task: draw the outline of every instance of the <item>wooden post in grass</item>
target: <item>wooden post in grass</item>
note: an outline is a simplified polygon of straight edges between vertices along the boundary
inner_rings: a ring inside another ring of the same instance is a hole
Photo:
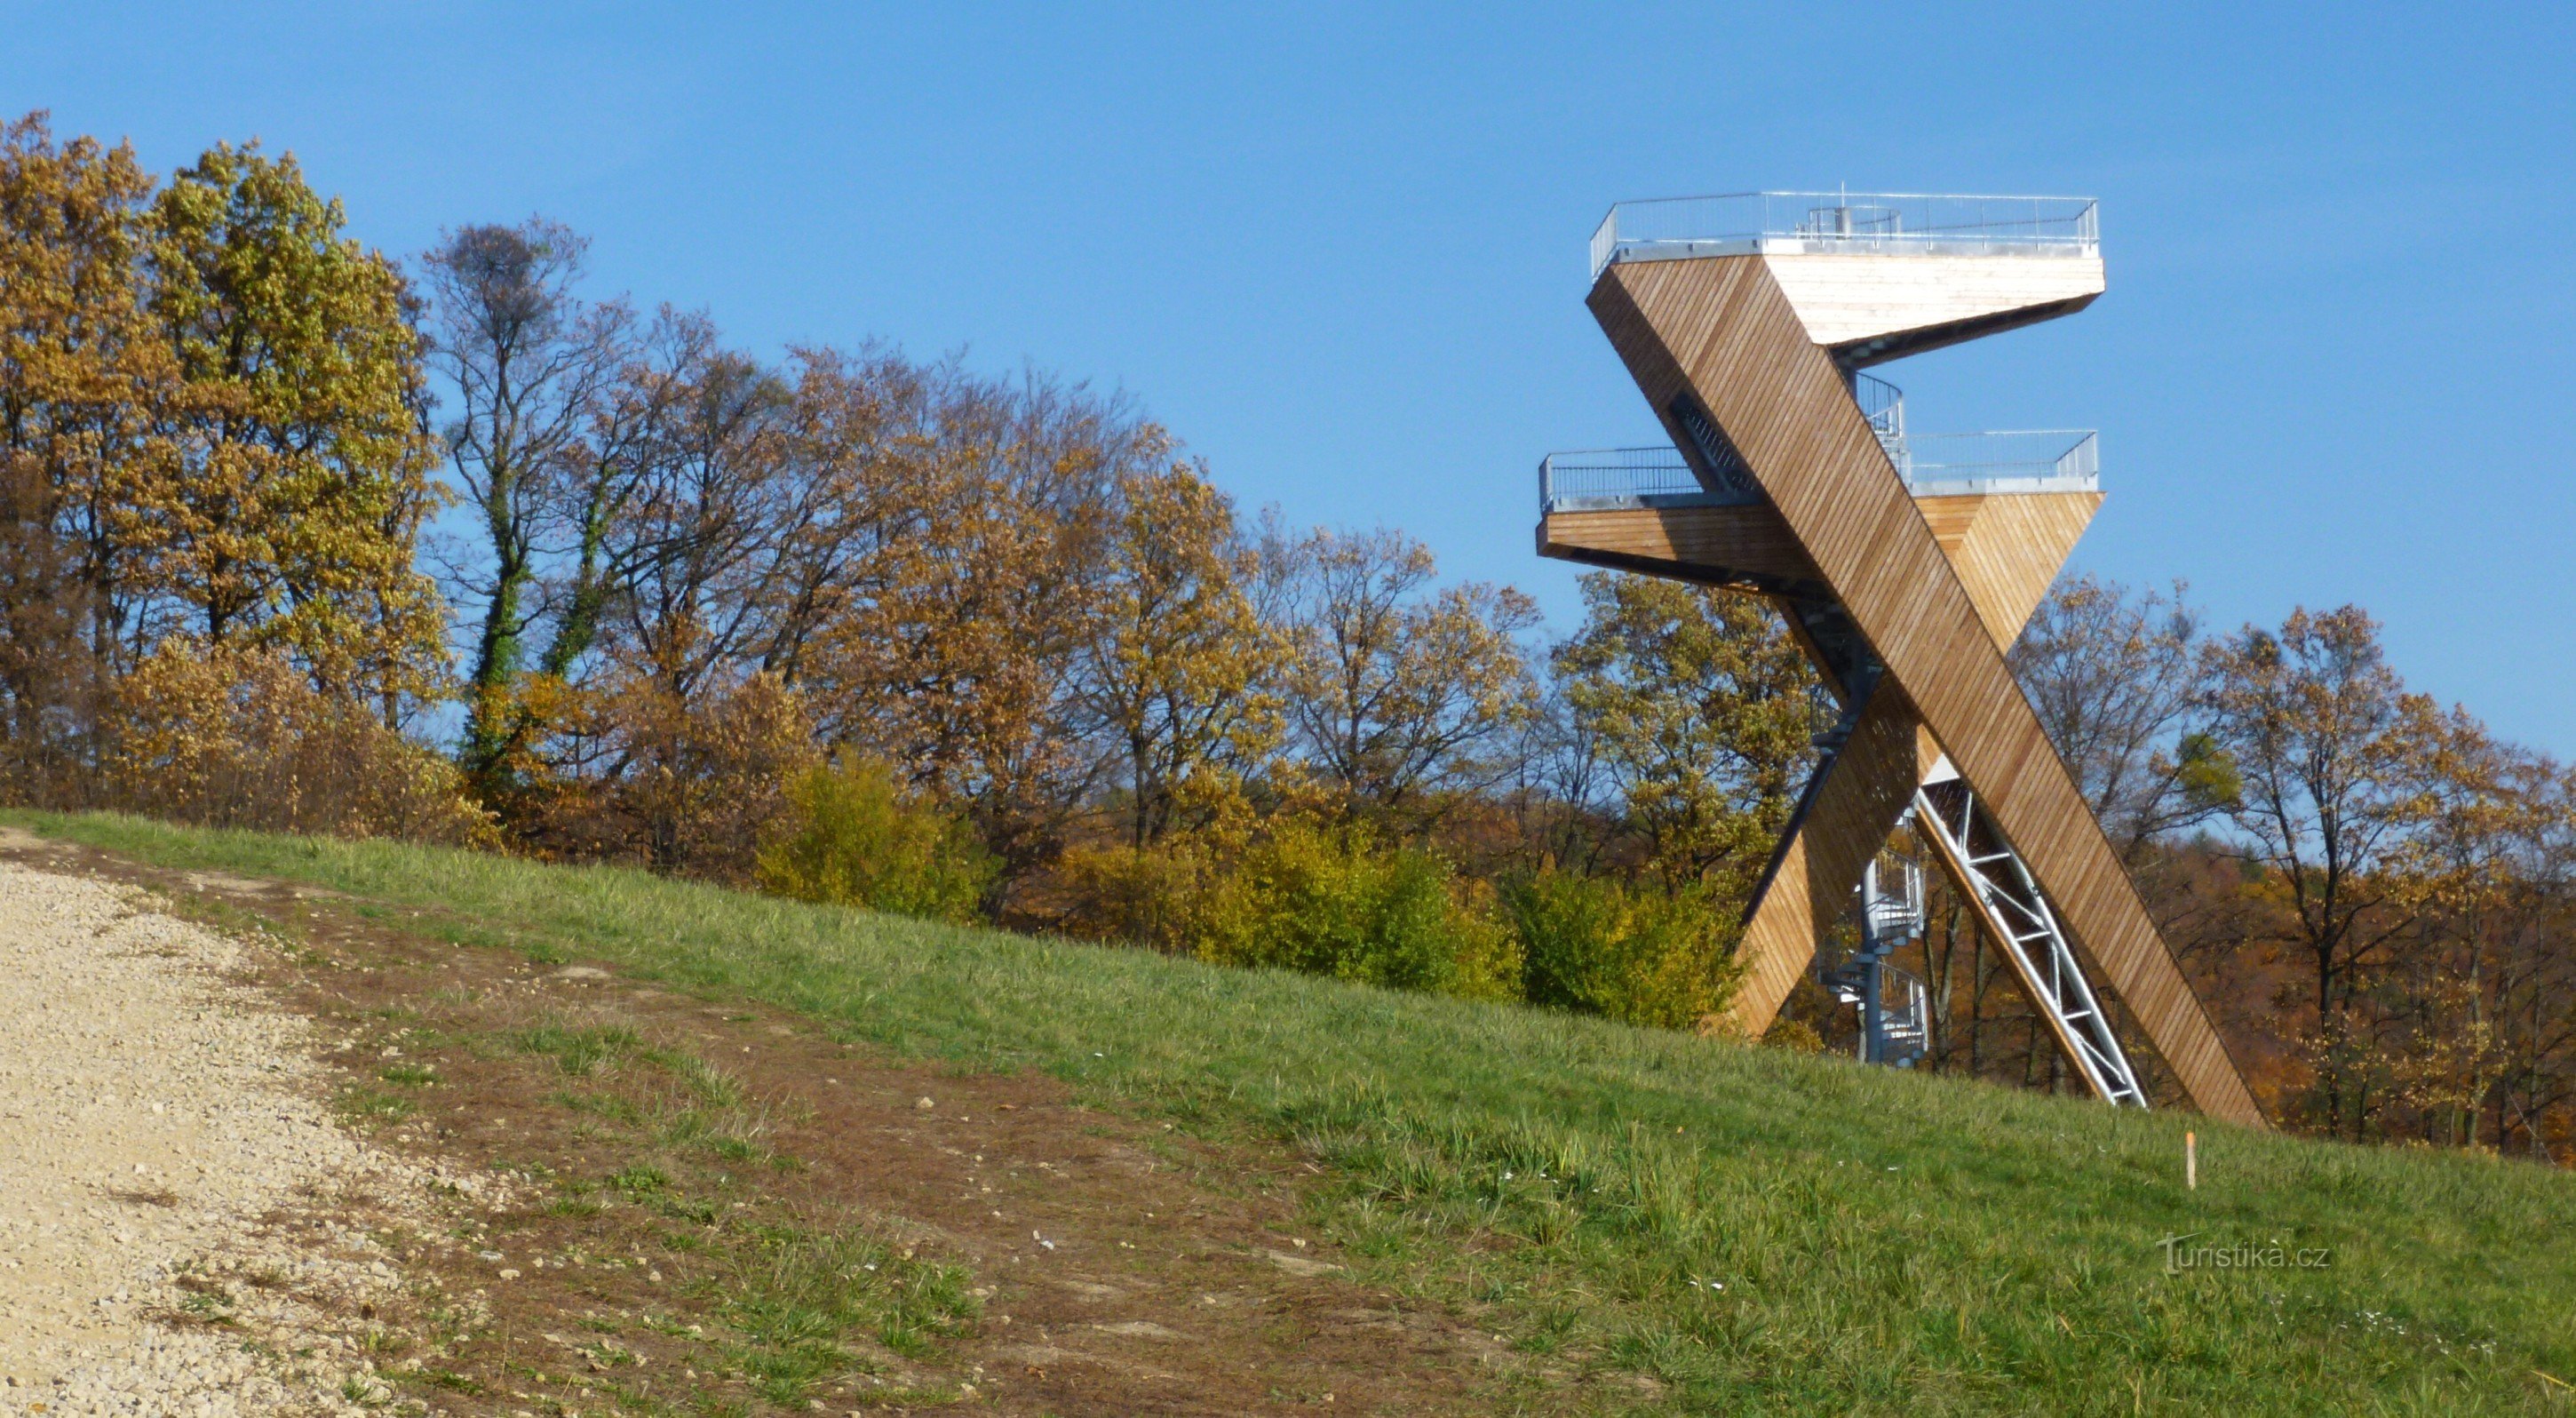
[[[2196,1132],[2186,1131],[2186,1177],[2187,1189],[2196,1189]]]

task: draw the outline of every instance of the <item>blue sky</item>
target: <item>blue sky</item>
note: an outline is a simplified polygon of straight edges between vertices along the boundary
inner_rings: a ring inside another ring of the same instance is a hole
[[[1174,7],[473,5],[143,6],[0,3],[0,108],[51,108],[59,130],[128,137],[164,171],[219,137],[294,150],[367,241],[408,257],[450,224],[546,213],[592,235],[599,289],[704,308],[751,347],[878,338],[999,368],[1032,362],[1128,391],[1184,437],[1247,506],[1277,502],[1293,522],[1402,526],[1431,542],[1448,574],[1518,583],[1571,625],[1573,574],[1531,554],[1535,459],[1550,448],[1650,441],[1656,428],[1582,307],[1585,238],[1612,199],[1758,188],[2079,193],[2100,197],[2110,292],[2080,317],[1890,366],[1916,429],[2099,426],[2109,499],[2076,564],[2133,583],[2185,578],[2221,626],[2356,600],[2380,615],[2406,676],[2522,741],[2576,757],[2575,419],[2576,9],[2566,6],[1389,6]]]

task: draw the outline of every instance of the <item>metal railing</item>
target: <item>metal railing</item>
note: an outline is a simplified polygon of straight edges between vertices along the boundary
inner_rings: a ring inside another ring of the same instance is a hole
[[[1917,496],[1946,493],[2098,491],[2099,436],[2091,430],[2030,430],[2018,431],[1898,436],[1889,448],[1891,460]]]
[[[1651,447],[1585,450],[1551,453],[1539,466],[1541,512],[1596,510],[1650,506],[1716,505],[1746,500],[1739,496],[1709,493],[1679,452],[1670,445]]]
[[[1854,398],[1883,444],[1893,440],[1902,440],[1905,435],[1903,400],[1902,391],[1891,383],[1867,374],[1855,372],[1850,376]]]
[[[1898,253],[1951,255],[2098,255],[2098,214],[2095,199],[2079,197],[1793,192],[1755,192],[1628,202],[1613,205],[1591,239],[1591,276],[1615,262],[1748,253]]]
[[[2090,430],[2050,430],[1910,435],[1903,433],[1901,403],[1887,409],[1894,432],[1879,426],[1880,443],[1909,489],[1917,496],[2098,491],[2099,469],[2098,436]],[[1548,455],[1539,466],[1540,513],[1738,504],[1757,499],[1705,489],[1677,449],[1665,446],[1561,452]]]

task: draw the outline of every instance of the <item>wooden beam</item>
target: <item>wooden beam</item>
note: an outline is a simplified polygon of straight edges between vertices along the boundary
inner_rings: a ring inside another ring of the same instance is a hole
[[[2098,491],[1919,497],[1914,502],[1960,580],[1997,649],[2008,651],[2050,586],[2104,498]]]
[[[1563,511],[1546,514],[1541,524],[1539,551],[1549,557],[1617,567],[1671,566],[1675,575],[1687,566],[1699,574],[1713,568],[1729,573],[1725,580],[1817,582],[1816,569],[1776,511],[1761,503],[1701,507]]]
[[[1732,1029],[1749,1038],[1761,1036],[1816,955],[1821,927],[1840,919],[1868,863],[1884,848],[1895,825],[1937,756],[1900,686],[1883,682],[1871,695],[1848,741],[1812,786],[1798,816],[1790,823],[1748,916],[1737,954],[1748,970],[1726,1016]]]

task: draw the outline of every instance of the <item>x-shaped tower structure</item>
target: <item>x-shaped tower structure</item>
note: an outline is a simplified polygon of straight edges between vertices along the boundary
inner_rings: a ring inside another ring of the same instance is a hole
[[[1553,455],[1542,465],[1541,554],[1763,596],[1782,610],[1843,710],[1748,915],[1734,1023],[1760,1034],[1852,901],[1875,859],[1908,813],[1959,897],[2009,959],[2077,1076],[2101,1099],[2142,1108],[2148,1101],[2093,983],[2106,981],[2199,1110],[2258,1127],[2263,1116],[2004,658],[2101,501],[2093,435],[2073,432],[1925,436],[1907,431],[1901,398],[1866,367],[2081,310],[2104,289],[2094,203],[2085,199],[1764,193],[1617,205],[1594,237],[1590,308],[1671,438],[1671,447]]]

